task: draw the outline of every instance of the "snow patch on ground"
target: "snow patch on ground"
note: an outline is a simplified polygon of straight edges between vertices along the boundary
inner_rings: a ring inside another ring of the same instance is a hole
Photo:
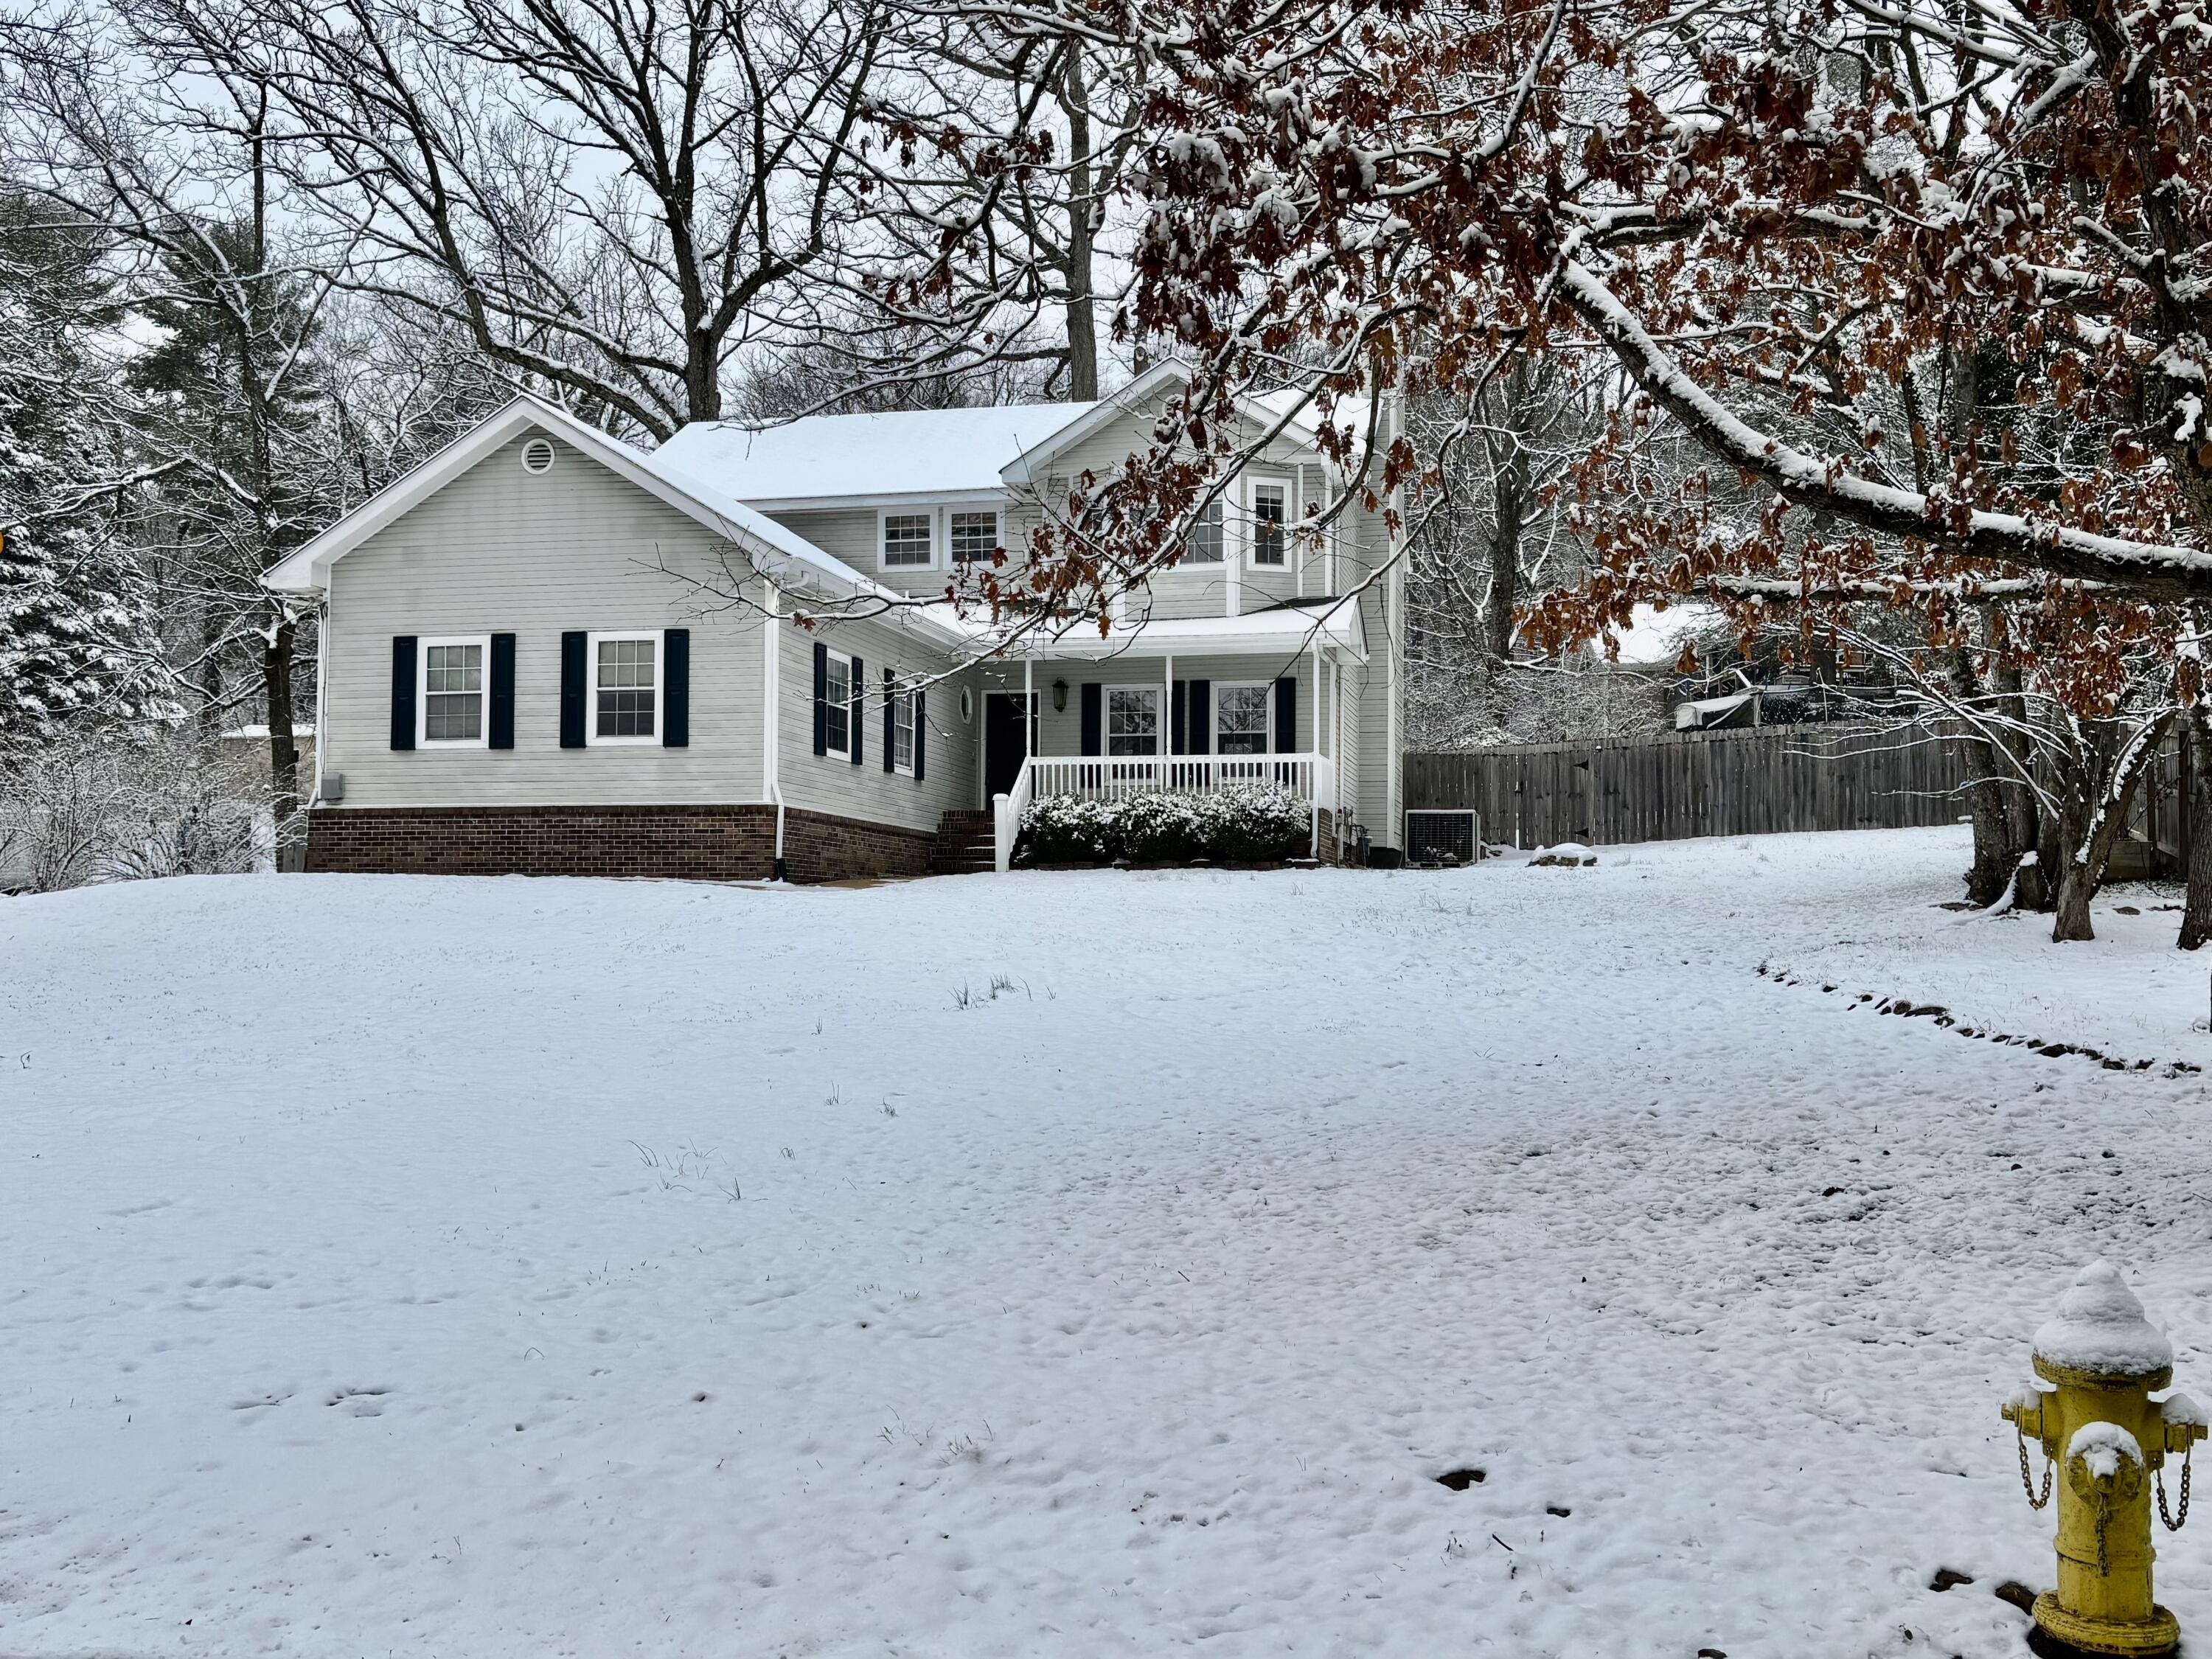
[[[2093,997],[2078,1034],[2202,1060],[2160,921],[2086,947],[2039,945],[2030,922],[1945,929],[1966,843],[1952,830],[1619,848],[1571,880],[1503,860],[1455,872],[1031,874],[809,892],[557,880],[182,879],[0,903],[0,1650],[15,1655],[2014,1655],[2025,1621],[1990,1586],[2050,1579],[2048,1521],[2028,1511],[2000,1405],[2027,1377],[2029,1340],[2084,1261],[2112,1260],[2175,1345],[2178,1382],[2212,1382],[2212,1140],[2203,1085],[1981,1043],[1754,972],[1768,957],[2023,1021]],[[2165,1547],[2159,1588],[2188,1629],[2212,1630],[2212,1561],[2192,1531]],[[1978,1582],[1932,1593],[1941,1566]]]

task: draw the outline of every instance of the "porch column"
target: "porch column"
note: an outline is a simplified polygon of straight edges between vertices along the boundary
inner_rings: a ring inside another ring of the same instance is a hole
[[[1021,726],[1023,733],[1025,760],[1032,758],[1032,700],[1034,696],[1033,680],[1034,658],[1025,654],[1024,660],[1023,696],[1021,708]]]
[[[1170,774],[1172,729],[1173,657],[1171,653],[1164,655],[1163,702],[1160,708],[1159,730],[1160,786],[1164,788],[1170,787]]]

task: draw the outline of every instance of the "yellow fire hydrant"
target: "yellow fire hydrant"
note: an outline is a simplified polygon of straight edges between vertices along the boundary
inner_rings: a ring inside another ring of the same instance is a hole
[[[2207,1434],[2205,1414],[2190,1397],[2177,1391],[2153,1401],[2172,1381],[2172,1349],[2114,1267],[2100,1261],[2083,1269],[2034,1339],[2033,1366],[2039,1378],[2003,1407],[2003,1416],[2016,1425],[2021,1477],[2031,1504],[2039,1510],[2057,1494],[2057,1585],[2035,1599],[2033,1613],[2045,1651],[2122,1656],[2160,1656],[2174,1650],[2180,1633],[2175,1618],[2153,1600],[2151,1498],[2154,1485],[2160,1516],[2168,1529],[2179,1530],[2188,1516],[2191,1447]],[[2169,1509],[2161,1468],[2169,1452],[2183,1455],[2178,1510]],[[2031,1474],[2027,1443],[2039,1443],[2045,1460],[2039,1493]]]

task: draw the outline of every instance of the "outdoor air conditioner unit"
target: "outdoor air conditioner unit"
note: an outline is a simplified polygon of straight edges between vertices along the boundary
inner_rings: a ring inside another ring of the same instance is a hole
[[[1415,865],[1468,865],[1476,861],[1483,855],[1478,813],[1471,809],[1409,809],[1406,813],[1405,862]]]

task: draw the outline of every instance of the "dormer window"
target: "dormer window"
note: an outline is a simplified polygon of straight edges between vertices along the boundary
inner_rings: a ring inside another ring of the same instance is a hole
[[[884,568],[927,568],[933,562],[933,514],[927,511],[909,513],[885,513],[882,519],[882,564]]]

